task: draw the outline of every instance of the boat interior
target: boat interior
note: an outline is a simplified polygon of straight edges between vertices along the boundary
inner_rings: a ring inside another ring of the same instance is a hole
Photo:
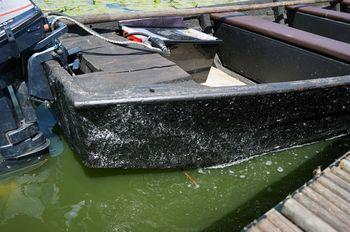
[[[140,49],[132,49],[113,45],[92,36],[86,36],[83,41],[74,36],[74,32],[61,41],[67,48],[80,47],[82,51],[78,57],[80,64],[79,68],[75,68],[70,74],[76,76],[78,84],[86,91],[107,92],[111,93],[117,88],[123,88],[133,86],[144,86],[164,84],[171,84],[190,87],[210,87],[241,86],[279,82],[299,81],[330,77],[342,76],[350,74],[350,15],[347,11],[349,7],[347,1],[342,1],[341,11],[337,11],[335,6],[294,6],[286,7],[286,19],[276,23],[272,10],[247,12],[217,13],[195,17],[183,18],[169,17],[173,20],[154,20],[145,24],[145,20],[132,20],[115,23],[90,25],[92,28],[111,38],[123,39],[125,35],[124,27],[150,29],[151,33],[156,29],[163,29],[156,32],[159,36],[172,32],[176,39],[165,43],[170,49],[170,56],[163,56]],[[194,41],[184,38],[177,38],[178,30],[189,28],[202,32]],[[209,38],[203,37],[203,32],[210,34]],[[71,61],[71,67],[77,57],[73,57]],[[78,34],[83,33],[76,29]]]
[[[347,40],[350,33],[343,32],[350,29],[350,15],[344,11],[337,11],[329,6],[288,7],[286,16],[281,17],[279,12],[284,13],[284,9],[241,12],[217,13],[182,18],[177,16],[127,20],[112,23],[90,24],[91,28],[110,40],[127,41],[141,41],[157,37],[163,41],[166,47],[160,54],[136,45],[118,46],[92,35],[84,34],[82,30],[72,27],[70,33],[60,40],[66,49],[80,48],[80,52],[68,58],[69,69],[63,68],[58,61],[52,60],[45,63],[46,72],[56,99],[54,107],[65,135],[86,166],[93,168],[169,168],[202,167],[231,162],[275,150],[303,144],[347,133],[350,118],[348,106],[350,79],[350,45]],[[317,34],[313,28],[319,20],[325,27],[317,27]],[[299,28],[303,20],[310,27]]]

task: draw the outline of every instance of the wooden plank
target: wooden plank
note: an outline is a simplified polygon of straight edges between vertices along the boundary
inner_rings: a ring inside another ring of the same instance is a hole
[[[293,195],[293,199],[294,199],[310,211],[315,215],[321,219],[326,223],[338,231],[340,231],[347,232],[348,228],[348,225],[330,213],[332,213],[326,208],[322,207],[319,203],[314,201],[303,193],[300,192]]]
[[[350,193],[350,184],[345,181],[339,177],[332,173],[328,171],[327,171],[323,173],[324,176],[328,178],[332,181],[337,185],[345,190],[349,193]]]
[[[266,219],[262,220],[260,220],[256,225],[261,231],[268,232],[278,232],[282,231],[278,228],[268,220]]]
[[[255,224],[253,225],[248,228],[244,228],[243,231],[250,232],[262,232],[264,231],[260,230]]]
[[[350,174],[342,170],[340,166],[335,166],[341,162],[337,161],[322,172],[322,174],[314,178],[305,185],[295,192],[287,199],[261,217],[258,221],[253,224],[248,228],[259,228],[264,231],[269,231],[268,227],[271,227],[270,231],[274,231],[276,227],[281,231],[337,231],[346,232],[350,230]],[[343,160],[348,157],[344,154]]]
[[[217,13],[228,12],[243,11],[256,10],[286,6],[304,4],[312,4],[317,3],[330,2],[330,0],[295,0],[293,1],[289,1],[273,2],[254,4],[241,4],[228,6],[206,7],[193,8],[181,9],[176,9],[157,11],[150,11],[118,12],[118,14],[112,14],[84,15],[76,17],[74,19],[84,24],[91,24],[107,22],[115,22],[121,20],[125,20],[145,18],[155,17],[176,16],[191,16],[204,14]],[[71,26],[72,22],[68,21]]]
[[[282,231],[288,231],[297,232],[301,232],[302,230],[294,224],[288,219],[281,214],[276,210],[275,209],[271,209],[267,214],[267,218]]]
[[[341,188],[329,179],[323,176],[322,176],[317,179],[317,180],[319,183],[326,187],[334,193],[336,194],[344,200],[349,202],[350,198],[350,193],[345,190],[342,188]]]
[[[101,40],[93,36],[85,36],[81,37],[72,37],[61,40],[67,48],[78,47],[82,48],[82,56],[81,61],[84,74],[75,76],[76,83],[86,92],[96,92],[108,95],[112,94],[119,89],[128,86],[141,86],[166,83],[178,83],[183,82],[189,85],[195,84],[191,76],[174,63],[163,57],[158,54],[152,53],[138,49],[133,49],[126,47],[114,45]],[[104,36],[115,39],[126,40],[120,37],[115,34],[109,33]]]
[[[76,83],[80,86],[86,91],[105,93],[112,93],[120,88],[128,86],[142,86],[163,83],[188,82],[192,80],[190,75],[178,67],[176,66],[171,66],[169,67],[165,67],[152,69],[148,69],[140,71],[128,72],[121,73],[109,72],[97,72],[86,74],[76,76]]]
[[[214,87],[233,86],[242,86],[246,85],[245,83],[237,79],[222,71],[221,70],[214,67],[211,67],[207,80],[201,85],[204,85],[210,87]]]
[[[345,181],[349,183],[350,183],[350,174],[342,170],[341,168],[337,167],[333,167],[330,169],[332,173],[341,178]]]
[[[349,215],[350,215],[350,203],[327,188],[321,184],[317,182],[316,182],[309,184],[309,187],[313,189],[313,190],[321,195],[339,208]]]
[[[344,62],[350,62],[350,44],[340,41],[335,40],[311,33],[271,22],[260,18],[248,15],[242,15],[230,13],[225,14],[213,14],[212,18],[228,25],[233,29],[229,30],[233,32],[236,27],[264,36],[268,37],[275,40],[279,40],[297,47],[306,49],[308,50],[317,51],[317,53],[332,57]],[[235,46],[231,43],[227,45],[237,48],[240,46],[244,46],[241,40],[240,43]],[[218,51],[222,53],[224,46],[227,41],[225,41]],[[222,39],[227,38],[219,35],[221,34],[217,32],[217,36]],[[225,63],[223,58],[221,62]],[[258,56],[255,54],[254,58]],[[233,34],[229,35],[233,37]],[[250,47],[251,50],[254,47]],[[261,50],[263,53],[265,50]]]
[[[341,22],[350,23],[350,14],[345,13],[332,10],[326,9],[316,6],[290,6],[286,8],[291,10],[298,11],[303,13],[312,15],[337,21]]]
[[[122,46],[114,45],[92,36],[83,36],[79,37],[73,37],[60,40],[67,48],[80,47],[82,50],[82,60],[90,65],[92,70],[97,71],[128,72],[132,71],[171,66],[175,66],[175,63],[172,62],[158,54],[150,52],[145,49],[141,49],[134,46]],[[114,33],[108,33],[103,36],[123,41],[126,39],[117,35]]]
[[[292,221],[302,229],[306,231],[330,232],[335,232],[336,230],[335,229],[325,222],[319,217],[310,211],[302,205],[292,198],[290,198],[283,203],[280,209],[281,213]]]
[[[336,223],[335,225],[331,223],[328,223],[331,225],[335,228],[339,230],[347,230],[350,226],[349,215],[348,215],[343,211],[329,201],[321,195],[316,192],[310,188],[306,187],[302,189],[301,193],[305,195],[305,196],[313,201],[316,205],[316,209],[317,211],[314,213],[318,214],[324,212],[326,213],[326,219],[324,220],[329,220],[329,218]],[[322,209],[318,210],[318,206]],[[340,221],[338,224],[338,220]],[[310,209],[312,208],[307,207]]]
[[[223,66],[219,57],[217,56],[219,55],[215,55],[214,62],[213,66],[227,74],[232,77],[242,82],[246,85],[255,85],[258,84],[249,79],[227,68]]]

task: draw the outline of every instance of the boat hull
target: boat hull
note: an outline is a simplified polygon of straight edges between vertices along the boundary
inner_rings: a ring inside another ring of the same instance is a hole
[[[67,140],[88,168],[193,168],[210,166],[243,160],[260,154],[324,139],[348,133],[350,128],[350,76],[337,77],[298,81],[235,87],[205,88],[189,85],[160,84],[150,87],[124,87],[105,97],[96,93],[92,96],[89,92],[82,90],[72,78],[58,63],[50,62],[46,66],[57,100],[54,105]]]

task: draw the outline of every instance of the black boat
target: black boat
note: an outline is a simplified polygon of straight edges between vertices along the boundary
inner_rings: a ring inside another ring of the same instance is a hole
[[[46,160],[49,143],[47,136],[40,128],[33,105],[53,105],[66,138],[87,167],[98,168],[177,168],[200,167],[239,161],[259,154],[349,133],[349,94],[350,48],[348,34],[350,20],[345,0],[341,5],[332,4],[324,9],[317,7],[301,6],[287,7],[287,26],[261,18],[271,11],[258,11],[259,17],[241,13],[220,13],[195,17],[163,17],[120,21],[116,23],[89,25],[102,35],[74,22],[92,35],[83,35],[79,28],[74,28],[62,41],[57,40],[67,31],[67,26],[56,20],[60,18],[72,20],[64,16],[49,20],[30,0],[2,1],[2,3],[0,31],[0,141],[0,174]],[[275,21],[280,19],[280,9],[275,8]],[[135,46],[115,46],[129,44],[134,39]],[[140,43],[148,48],[140,48]]]
[[[344,28],[349,28],[350,14],[314,7],[313,11],[302,11],[304,5],[288,9],[287,24],[278,23],[245,13],[219,13],[210,15],[210,20],[204,16],[185,18],[183,22],[174,26],[153,24],[147,19],[119,22],[119,29],[129,28],[146,30],[164,37],[164,30],[172,32],[186,30],[186,26],[211,33],[214,38],[193,40],[165,41],[172,54],[168,57],[140,49],[116,46],[89,35],[83,37],[72,34],[61,41],[66,48],[81,47],[81,52],[71,60],[81,64],[74,73],[66,71],[57,61],[45,62],[45,68],[56,100],[54,106],[59,117],[59,122],[70,144],[87,167],[96,168],[184,168],[209,166],[238,161],[260,154],[320,140],[349,133],[350,125],[350,33],[343,33]],[[310,33],[301,23],[300,14],[315,18],[318,23],[336,25],[330,34],[326,26]],[[116,34],[114,28],[104,36],[122,40],[123,33]],[[328,18],[314,12],[318,10],[330,12],[337,17]],[[101,29],[101,25],[92,25],[96,30]],[[109,29],[102,25],[105,32]],[[163,18],[162,22],[170,20]]]

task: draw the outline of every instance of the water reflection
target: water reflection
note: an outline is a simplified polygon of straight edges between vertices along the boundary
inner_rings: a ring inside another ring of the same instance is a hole
[[[1,224],[5,224],[8,220],[20,215],[26,215],[26,216],[38,219],[43,220],[43,215],[45,208],[49,205],[54,205],[58,203],[59,197],[59,187],[54,183],[47,182],[50,174],[50,170],[48,169],[38,173],[25,174],[2,181],[0,187],[0,206]]]

